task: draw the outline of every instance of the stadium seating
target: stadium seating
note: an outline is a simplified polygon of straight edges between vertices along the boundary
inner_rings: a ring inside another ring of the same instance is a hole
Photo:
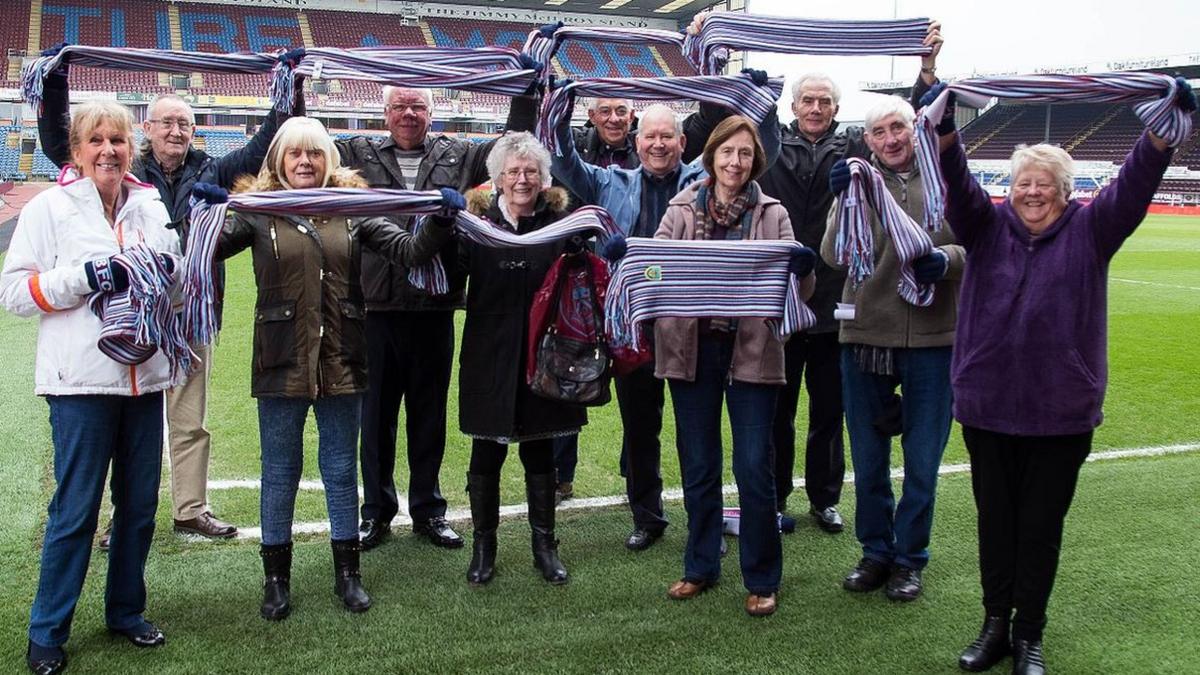
[[[324,10],[305,10],[311,30],[314,43],[319,46],[346,48],[383,45],[391,46],[398,45],[404,46],[425,45],[425,39],[419,27],[412,25],[405,26],[399,16]]]
[[[0,52],[7,54],[9,49],[22,51],[26,50],[29,25],[30,4],[26,1],[14,0],[0,0],[0,14],[5,18],[0,23]],[[9,71],[6,58],[0,71],[0,87],[19,87],[19,81],[6,79]]]
[[[169,46],[166,3],[150,12],[147,3],[133,0],[108,0],[100,5],[76,1],[42,5],[40,45],[44,48],[62,43],[153,48],[165,43]],[[159,85],[157,74],[77,67],[71,69],[71,84],[76,90],[131,91],[146,93],[159,93],[171,90]],[[14,3],[25,7],[24,14],[28,14],[29,3]],[[21,38],[18,49],[25,49],[25,40]]]

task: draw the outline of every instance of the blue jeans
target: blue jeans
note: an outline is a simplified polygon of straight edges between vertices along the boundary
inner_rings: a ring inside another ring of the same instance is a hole
[[[743,583],[749,592],[765,596],[779,589],[782,569],[782,545],[777,521],[771,436],[778,386],[728,381],[734,343],[704,335],[700,336],[695,381],[669,380],[676,421],[676,434],[688,523],[688,538],[684,558],[684,579],[694,582],[716,582],[720,575],[720,553],[722,530],[722,459],[721,408],[723,396],[728,407],[733,437],[733,471],[738,488],[741,519],[739,546]]]
[[[855,531],[865,557],[887,564],[893,564],[919,570],[928,565],[928,551],[939,467],[949,435],[952,398],[949,375],[951,347],[893,349],[893,376],[864,373],[854,359],[853,349],[848,346],[841,353],[843,392],[846,423],[849,434],[856,493]],[[904,460],[902,494],[899,504],[895,503],[890,475],[891,438],[879,432],[874,425],[898,385],[902,395],[902,427],[901,442]]]
[[[322,397],[314,400],[300,398],[264,397],[258,399],[262,472],[260,511],[263,545],[277,545],[291,542],[295,502],[303,466],[303,432],[309,408],[314,408],[318,432],[318,463],[324,487],[331,528],[331,539],[339,542],[358,538],[357,519],[358,503],[356,466],[361,394]]]
[[[146,599],[144,570],[155,526],[163,442],[163,393],[157,392],[136,397],[109,395],[47,396],[54,451],[55,492],[49,505],[38,586],[31,612],[28,639],[41,646],[56,647],[66,643],[89,562],[107,471],[112,464],[111,499],[114,508],[105,595],[105,622],[113,630],[130,630],[142,625]]]

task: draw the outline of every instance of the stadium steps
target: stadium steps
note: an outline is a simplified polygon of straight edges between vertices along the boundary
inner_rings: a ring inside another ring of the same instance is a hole
[[[418,26],[427,46],[431,47],[436,46],[436,41],[428,22],[422,20],[418,22]]]
[[[42,14],[43,4],[42,0],[31,0],[30,7],[29,26],[26,53],[30,55],[35,55],[39,53],[41,49],[41,34]]]
[[[197,150],[204,151],[207,149],[207,139],[204,135],[200,134],[193,135],[192,144]]]
[[[179,9],[177,3],[172,2],[167,5],[168,15],[168,21],[171,49],[178,51],[183,49],[180,15]]]
[[[34,155],[31,153],[22,153],[18,163],[18,171],[27,175],[32,173],[34,161]]]
[[[303,44],[306,48],[316,47],[309,21],[307,15],[303,12],[297,12],[297,20]]]
[[[1089,127],[1083,132],[1065,144],[1063,149],[1070,154],[1076,147],[1084,142],[1097,131],[1102,128],[1110,122],[1121,112],[1120,108],[1115,106],[1096,123]]]
[[[985,144],[1006,128],[1025,115],[1027,109],[1021,108],[1014,114],[992,131],[971,144],[967,149],[968,157],[976,150]]]
[[[649,50],[654,60],[665,75],[670,76],[674,74],[668,63],[659,51],[658,47],[654,45],[648,45]]]

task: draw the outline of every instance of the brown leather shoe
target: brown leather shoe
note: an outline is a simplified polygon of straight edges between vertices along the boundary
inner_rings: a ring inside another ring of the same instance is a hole
[[[209,510],[202,513],[195,518],[187,520],[174,520],[174,531],[178,534],[198,535],[210,539],[228,539],[237,535],[237,527],[217,519]]]
[[[774,614],[777,608],[777,592],[772,594],[763,596],[752,594],[748,595],[745,606],[746,612],[751,616],[759,617]]]
[[[710,588],[713,584],[705,581],[693,582],[686,580],[681,580],[672,584],[669,588],[667,592],[668,597],[675,600],[688,600],[697,596]]]

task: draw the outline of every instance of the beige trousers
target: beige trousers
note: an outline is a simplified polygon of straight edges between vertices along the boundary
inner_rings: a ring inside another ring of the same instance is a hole
[[[166,397],[167,439],[169,447],[170,477],[174,520],[190,520],[208,510],[206,494],[210,447],[210,434],[206,427],[207,391],[211,368],[212,345],[192,345],[192,349],[200,357],[201,367],[181,385],[169,390]]]

